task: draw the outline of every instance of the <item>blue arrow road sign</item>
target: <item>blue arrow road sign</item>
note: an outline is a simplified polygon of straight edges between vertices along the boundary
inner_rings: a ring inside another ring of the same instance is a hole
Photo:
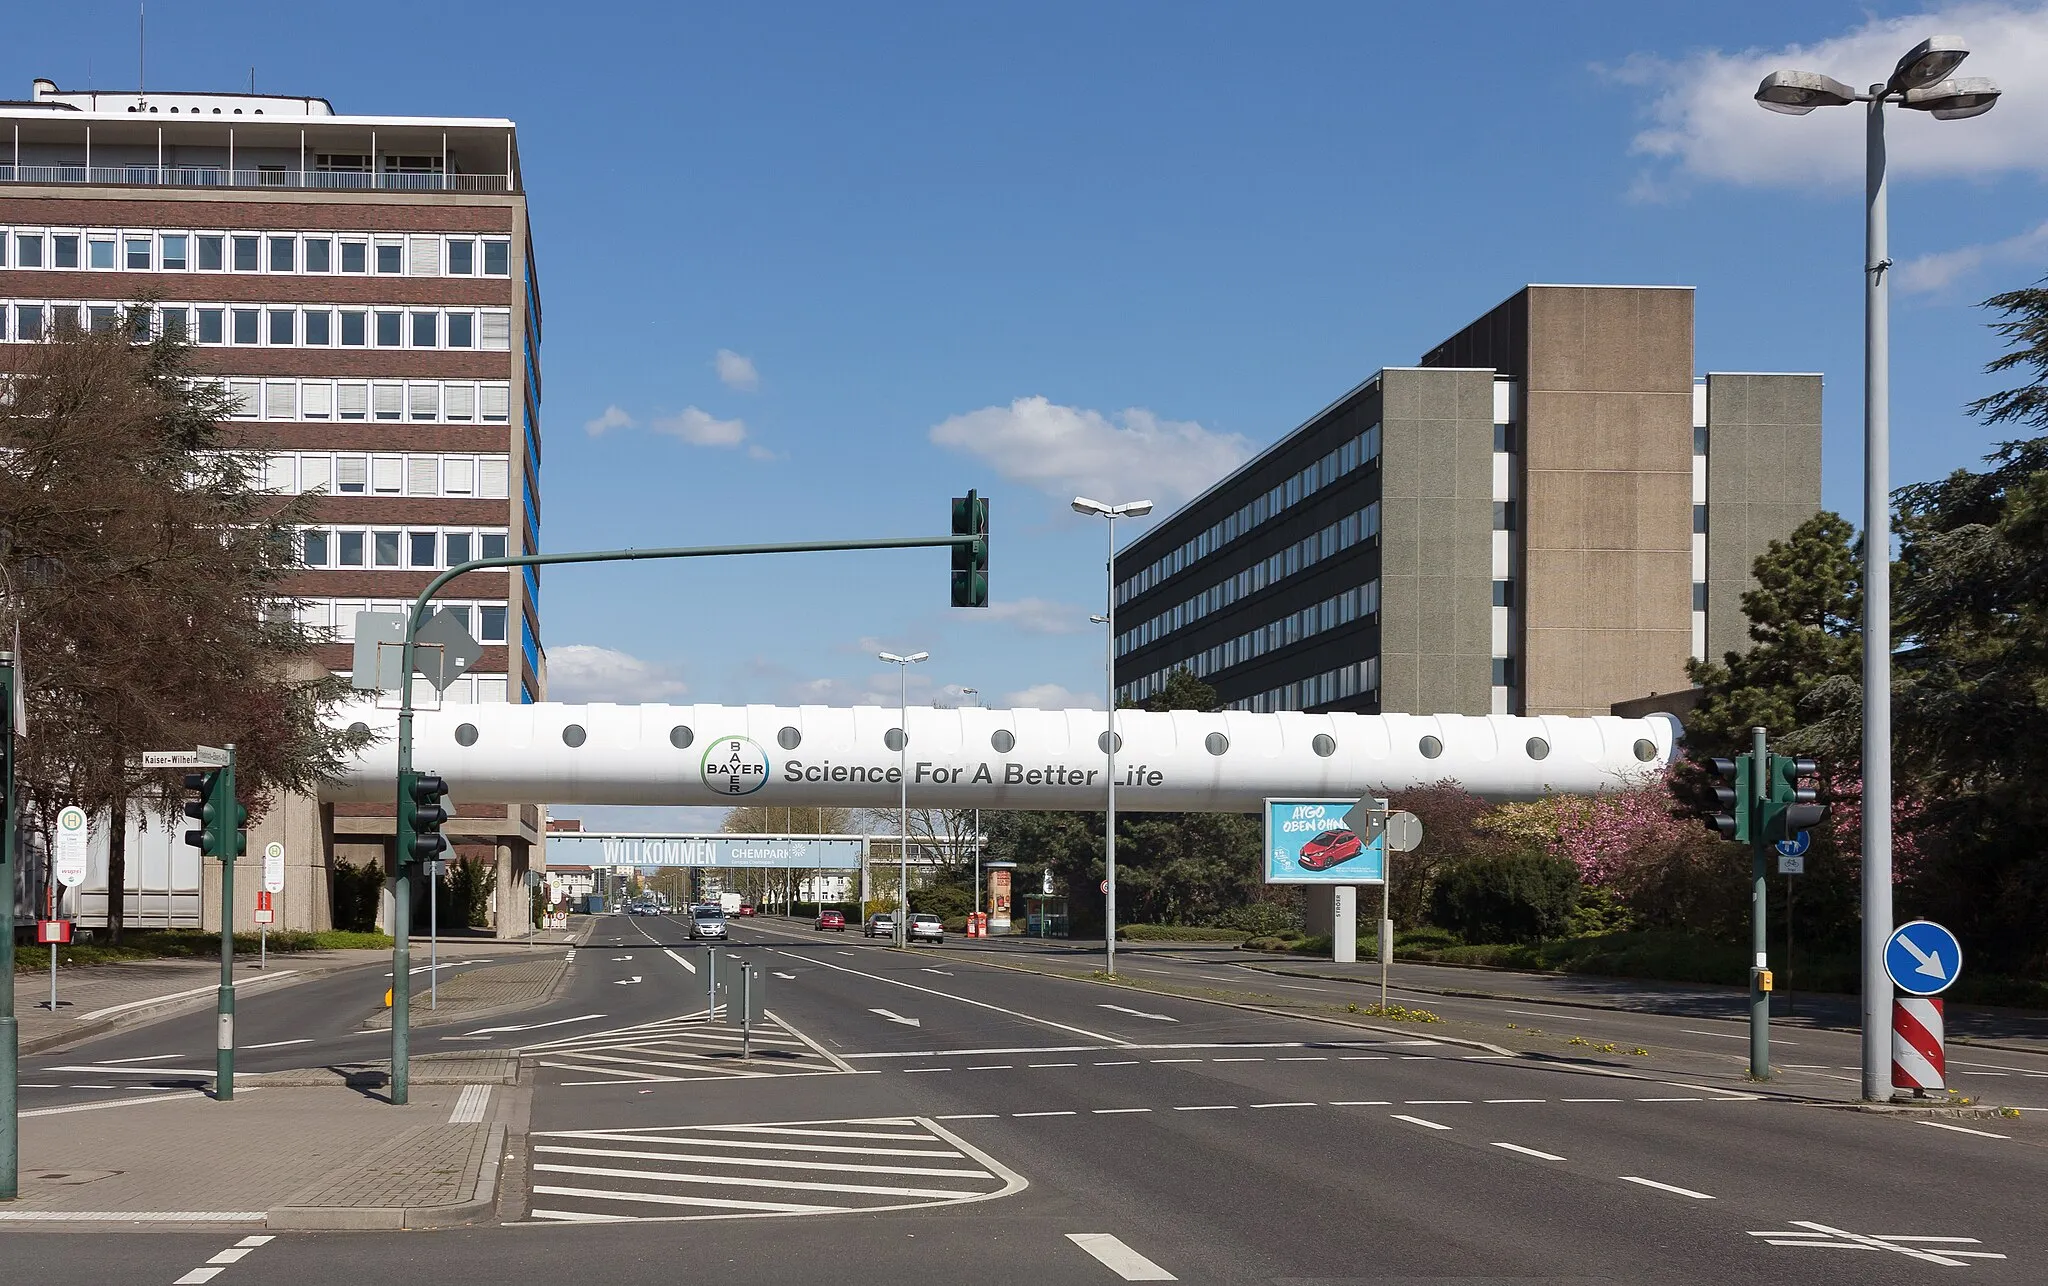
[[[1777,852],[1785,856],[1800,856],[1807,852],[1810,846],[1810,833],[1802,830],[1793,837],[1785,840],[1778,841],[1775,846]]]
[[[1928,996],[1938,994],[1951,986],[1960,972],[1961,952],[1959,942],[1949,930],[1933,922],[1917,920],[1899,926],[1888,941],[1885,956],[1886,970],[1895,986],[1911,995]]]

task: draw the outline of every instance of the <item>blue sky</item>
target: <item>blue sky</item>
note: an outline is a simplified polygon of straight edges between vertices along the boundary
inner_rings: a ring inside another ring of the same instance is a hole
[[[1973,302],[2040,277],[2048,259],[2042,178],[2048,167],[2048,12],[2037,5],[1751,4],[1412,5],[1147,3],[850,5],[233,3],[151,0],[148,80],[157,88],[260,90],[328,96],[341,112],[502,115],[519,121],[547,316],[543,542],[549,549],[942,533],[950,495],[976,485],[993,498],[993,611],[951,612],[939,552],[550,572],[542,598],[556,694],[570,698],[759,701],[896,699],[875,647],[929,649],[913,698],[974,686],[988,703],[1100,701],[1102,529],[1066,508],[1074,491],[1172,506],[1381,366],[1403,364],[1528,281],[1696,284],[1701,368],[1826,372],[1826,502],[1855,517],[1860,493],[1860,120],[1849,110],[1775,118],[1747,101],[1761,68],[1796,64],[1864,83],[1923,35],[1954,30],[1975,42],[1969,72],[1999,77],[2009,96],[1991,116],[1958,124],[1894,118],[1895,479],[1919,480],[1974,461],[1994,439],[1961,413],[1997,348]],[[0,94],[23,97],[37,74],[71,88],[126,88],[136,73],[132,3],[18,6],[0,54]]]

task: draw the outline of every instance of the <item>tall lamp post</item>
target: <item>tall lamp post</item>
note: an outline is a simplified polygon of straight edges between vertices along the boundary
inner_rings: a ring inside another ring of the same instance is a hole
[[[1107,524],[1106,607],[1102,622],[1106,626],[1105,679],[1107,729],[1101,742],[1106,758],[1107,799],[1104,844],[1105,866],[1105,921],[1106,973],[1115,976],[1116,902],[1115,833],[1115,766],[1117,743],[1115,724],[1116,698],[1114,675],[1116,586],[1114,568],[1116,548],[1113,528],[1118,517],[1139,517],[1150,513],[1154,502],[1143,499],[1113,506],[1078,495],[1070,504],[1077,513],[1105,518]]]
[[[1803,115],[1817,108],[1867,103],[1866,152],[1865,347],[1865,488],[1862,794],[1862,1093],[1867,1100],[1890,1098],[1892,986],[1884,968],[1885,947],[1893,930],[1892,863],[1891,681],[1888,328],[1888,214],[1884,106],[1889,102],[1945,120],[1978,116],[1993,108],[2001,92],[1989,78],[1951,76],[1969,52],[1961,37],[1932,36],[1904,54],[1886,82],[1872,84],[1866,93],[1816,71],[1775,71],[1763,79],[1753,97],[1762,108],[1787,115]]]
[[[878,653],[879,660],[899,666],[900,676],[900,713],[896,747],[899,752],[900,805],[899,814],[899,890],[898,909],[894,926],[894,945],[900,948],[907,946],[908,899],[907,894],[907,849],[908,845],[907,802],[908,773],[907,768],[907,675],[909,666],[927,660],[930,653],[921,651],[904,656],[888,652]]]
[[[982,841],[980,827],[980,810],[978,805],[973,811],[974,847],[974,879],[973,910],[978,915],[981,910],[982,891],[981,886],[981,867]],[[964,686],[961,690],[963,697],[975,697],[974,704],[979,707],[979,689]]]

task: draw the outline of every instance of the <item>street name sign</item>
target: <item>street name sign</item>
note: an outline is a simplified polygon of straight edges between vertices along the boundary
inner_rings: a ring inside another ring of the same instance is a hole
[[[1933,996],[1945,990],[1954,983],[1960,971],[1962,956],[1959,941],[1945,927],[1929,921],[1917,920],[1899,926],[1888,941],[1884,957],[1887,972],[1896,988],[1915,996]]]
[[[147,769],[199,767],[225,767],[229,762],[229,756],[224,749],[204,746],[189,750],[147,751],[129,761],[132,765]]]
[[[83,882],[87,872],[89,853],[88,819],[83,809],[75,806],[67,806],[59,811],[52,857],[57,881],[67,888],[76,886]]]

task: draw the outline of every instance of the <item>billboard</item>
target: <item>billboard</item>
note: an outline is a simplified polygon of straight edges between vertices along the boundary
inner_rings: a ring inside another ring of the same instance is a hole
[[[548,862],[619,866],[643,866],[856,870],[860,865],[865,843],[858,837],[755,837],[628,835],[552,832],[547,837]]]
[[[1354,799],[1266,799],[1265,808],[1264,881],[1269,884],[1311,884],[1344,885],[1379,883],[1384,880],[1384,833],[1377,833],[1366,839],[1346,826],[1344,816],[1358,801]]]

